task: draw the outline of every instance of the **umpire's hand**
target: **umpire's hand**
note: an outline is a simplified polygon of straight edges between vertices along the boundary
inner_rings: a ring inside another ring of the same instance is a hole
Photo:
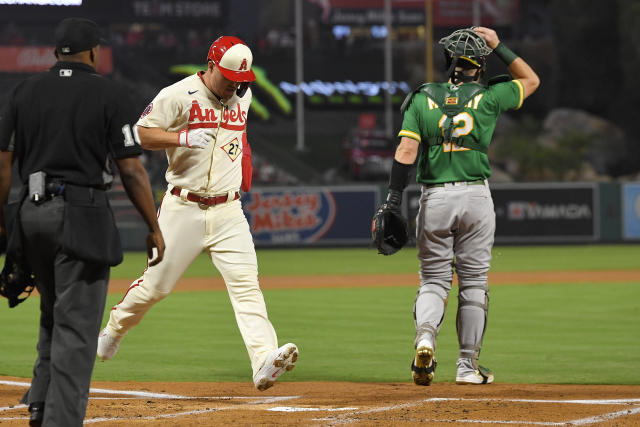
[[[118,159],[116,159],[120,172],[122,183],[131,201],[141,215],[148,227],[149,233],[146,240],[148,258],[150,267],[160,262],[164,256],[165,246],[156,213],[155,206],[147,173],[138,156]],[[154,259],[154,247],[157,253]]]
[[[165,250],[165,245],[164,240],[162,234],[159,229],[155,231],[150,231],[148,235],[146,240],[148,260],[148,265],[151,266],[158,264],[163,258]],[[156,253],[154,258],[154,252]]]

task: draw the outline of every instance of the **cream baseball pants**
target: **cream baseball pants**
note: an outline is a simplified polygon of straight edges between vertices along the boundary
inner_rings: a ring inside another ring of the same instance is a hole
[[[213,263],[224,279],[239,328],[249,355],[254,375],[261,367],[269,352],[277,348],[277,337],[274,329],[268,318],[263,295],[259,287],[257,261],[254,245],[248,224],[239,200],[230,201],[203,209],[196,203],[186,200],[186,195],[176,196],[167,192],[158,211],[159,223],[166,245],[163,261],[146,269],[141,277],[132,283],[121,302],[112,308],[106,330],[114,337],[122,337],[134,326],[139,323],[150,308],[169,294],[188,267],[202,251],[207,251]]]

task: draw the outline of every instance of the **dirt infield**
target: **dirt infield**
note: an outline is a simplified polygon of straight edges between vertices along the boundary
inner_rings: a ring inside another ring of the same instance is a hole
[[[430,388],[413,385],[407,372],[407,383],[283,382],[263,393],[257,391],[251,383],[189,383],[93,382],[85,424],[117,426],[303,425],[427,425],[432,426],[480,424],[527,426],[592,425],[640,426],[640,386],[495,384],[480,386],[460,386],[450,383],[434,383]],[[394,286],[417,286],[417,274],[403,275],[360,275],[300,277],[266,277],[261,279],[262,289]],[[490,280],[491,285],[510,284],[579,283],[594,282],[640,282],[640,270],[625,271],[505,273],[491,273]],[[26,407],[17,403],[28,386],[28,379],[0,377],[0,426],[27,425],[28,415]],[[177,283],[176,291],[221,290],[226,287],[220,278],[186,278]],[[132,280],[111,280],[110,293],[124,293]]]
[[[408,286],[417,286],[419,281],[417,273],[409,274],[326,275],[310,276],[269,276],[260,278],[260,285],[262,289],[292,289],[315,288],[360,287]],[[515,285],[562,283],[640,282],[640,270],[613,270],[611,271],[575,271],[537,272],[499,272],[489,273],[489,285],[502,285],[506,284]],[[173,291],[188,291],[221,290],[225,289],[224,281],[219,277],[207,278],[182,278],[175,287]],[[117,293],[125,291],[133,281],[129,279],[111,279],[109,286],[109,293]]]
[[[316,382],[280,383],[262,394],[247,383],[154,383],[94,382],[85,423],[109,426],[197,426],[230,425],[428,425],[496,424],[557,426],[562,425],[601,425],[640,426],[640,386],[592,386],[495,384],[485,386],[459,386],[449,383],[435,383],[429,387],[416,386],[411,383],[336,383]],[[0,425],[26,425],[27,411],[24,405],[13,406],[28,384],[23,379],[0,377]]]

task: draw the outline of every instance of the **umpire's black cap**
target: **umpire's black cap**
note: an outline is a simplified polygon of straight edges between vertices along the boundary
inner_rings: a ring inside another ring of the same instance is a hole
[[[59,54],[68,55],[88,50],[100,44],[107,44],[106,40],[102,36],[99,27],[95,22],[88,19],[80,18],[66,18],[58,24],[54,32],[56,46],[56,50]]]

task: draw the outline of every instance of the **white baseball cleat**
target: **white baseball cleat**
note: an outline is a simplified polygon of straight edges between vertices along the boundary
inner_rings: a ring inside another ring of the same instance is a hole
[[[293,369],[298,357],[298,350],[295,344],[288,343],[275,350],[270,352],[263,365],[254,377],[253,381],[255,386],[258,390],[263,391],[273,386],[276,380],[284,373]]]
[[[457,366],[456,383],[461,385],[476,384],[491,384],[494,380],[493,372],[488,369],[478,365],[477,370],[471,360],[472,359],[458,359]]]
[[[97,356],[101,358],[103,361],[108,360],[114,357],[118,350],[122,338],[115,338],[107,332],[107,328],[105,328],[99,333],[97,351]]]

